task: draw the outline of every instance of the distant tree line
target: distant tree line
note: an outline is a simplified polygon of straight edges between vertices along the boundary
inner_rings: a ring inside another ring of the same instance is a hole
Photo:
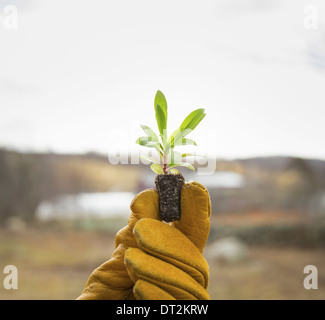
[[[226,170],[230,170],[235,167],[236,172],[242,174],[245,180],[245,184],[244,188],[211,190],[210,192],[215,213],[221,212],[236,212],[254,210],[258,211],[279,209],[284,210],[297,210],[303,212],[307,212],[310,208],[312,202],[317,194],[325,194],[325,161],[292,157],[267,157],[261,158],[241,159],[227,162]]]
[[[130,183],[130,189],[134,187],[135,175],[127,171],[131,168],[113,168],[109,164],[107,158],[103,156],[94,154],[78,155],[61,155],[49,153],[23,153],[0,149],[0,222],[11,216],[18,216],[26,220],[33,220],[36,208],[44,200],[51,200],[62,194],[77,194],[81,192],[94,192],[107,191],[117,186],[121,189],[128,191],[128,186]],[[124,174],[119,173],[123,170]]]
[[[2,220],[10,216],[19,216],[29,220],[33,218],[35,210],[41,199],[46,199],[55,193],[55,185],[52,183],[55,177],[54,173],[51,169],[53,160],[49,157],[39,156],[36,157],[28,154],[0,150],[0,217]]]
[[[12,216],[19,216],[26,220],[33,220],[36,208],[43,200],[51,200],[62,194],[76,194],[82,192],[101,192],[114,190],[138,192],[147,171],[140,165],[111,165],[105,156],[92,153],[81,155],[62,155],[51,153],[23,153],[0,148],[0,222]],[[210,190],[213,213],[252,210],[279,209],[306,210],[316,194],[325,195],[325,161],[287,157],[268,157],[262,158],[241,159],[230,161],[221,160],[216,162],[217,171],[233,171],[241,174],[245,179],[245,187],[238,189],[224,189]]]

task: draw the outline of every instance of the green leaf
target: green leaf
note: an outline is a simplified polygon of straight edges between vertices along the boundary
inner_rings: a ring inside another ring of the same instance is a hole
[[[145,136],[138,138],[136,141],[136,143],[142,146],[153,148],[155,148],[159,147],[159,141],[152,141],[152,138],[147,136]]]
[[[155,164],[159,164],[159,162],[158,162],[153,158],[148,156],[140,155],[139,157],[144,160],[147,161],[151,162]]]
[[[177,152],[178,151],[171,150],[168,158],[168,165],[171,166],[175,165],[177,163],[181,162],[181,157],[182,159],[181,153]]]
[[[195,122],[191,124],[191,130],[193,131],[196,127],[203,119],[206,115],[205,113],[202,113],[198,118],[197,117]]]
[[[195,128],[201,121],[205,116],[206,114],[203,112],[206,110],[201,108],[193,111],[186,117],[182,123],[179,128],[182,133],[182,137],[183,137],[188,134],[195,129]]]
[[[159,131],[162,138],[166,135],[167,119],[163,110],[159,104],[155,106],[156,114],[156,119]]]
[[[175,145],[196,145],[196,144],[193,140],[189,139],[184,139],[184,137],[192,131],[194,130],[194,129],[205,116],[204,109],[197,109],[188,115],[183,122],[179,128],[172,133],[168,141],[169,144],[170,142],[170,148],[173,149]]]
[[[170,148],[173,149],[176,144],[177,146],[177,142],[178,142],[180,138],[181,140],[181,135],[182,133],[180,129],[176,129],[171,135],[168,140],[169,145],[170,143]]]
[[[180,172],[175,168],[171,169],[169,171],[174,174],[178,174]]]
[[[156,94],[154,103],[156,118],[157,123],[164,148],[165,148],[167,137],[167,109],[167,102],[165,97],[163,93],[159,90],[158,90]]]
[[[156,94],[154,104],[156,110],[156,106],[159,105],[162,109],[165,115],[166,121],[167,119],[167,102],[165,97],[163,93],[159,90],[158,90]]]
[[[152,138],[152,141],[159,141],[158,137],[154,131],[149,127],[145,125],[140,125],[143,130],[147,135],[148,136]]]
[[[143,136],[139,137],[136,141],[136,143],[143,142],[157,142],[152,140],[154,139],[150,136]]]
[[[183,153],[182,155],[182,159],[184,157],[194,156],[203,157],[207,157],[207,156],[199,154],[193,153]]]
[[[194,140],[187,138],[182,138],[181,141],[180,139],[176,145],[192,145],[197,146],[196,142]]]
[[[150,167],[152,171],[156,173],[157,174],[163,174],[163,170],[161,166],[157,164],[152,164]]]
[[[193,165],[187,162],[181,162],[183,163],[176,164],[170,167],[171,168],[182,166],[186,167],[194,171],[195,169]]]
[[[193,126],[197,119],[204,113],[205,109],[201,108],[193,111],[186,117],[182,123],[179,128],[181,131],[185,131],[184,130],[189,128],[189,129],[193,130]]]

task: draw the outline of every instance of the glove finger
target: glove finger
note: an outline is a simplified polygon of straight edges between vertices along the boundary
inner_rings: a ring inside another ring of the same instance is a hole
[[[115,247],[117,248],[119,244],[123,243],[126,246],[132,247],[136,247],[136,243],[133,236],[133,228],[137,221],[141,219],[146,217],[155,219],[159,219],[159,198],[158,194],[155,190],[151,189],[146,189],[136,195],[130,205],[131,213],[128,220],[128,225],[120,230],[117,234],[115,238]]]
[[[202,287],[207,288],[209,277],[209,273],[208,264],[196,246],[181,232],[177,229],[165,223],[153,219],[145,218],[137,222],[134,228],[134,234],[138,247],[149,254],[165,261],[179,268],[196,280]]]
[[[185,183],[181,191],[181,219],[172,223],[172,225],[178,229],[190,239],[194,243],[201,253],[202,253],[208,238],[210,229],[210,223],[209,218],[211,214],[211,204],[208,190],[202,185],[195,181],[189,183]]]
[[[130,207],[133,215],[135,219],[140,220],[138,219],[147,218],[160,219],[159,216],[159,197],[158,192],[153,189],[147,189],[137,194],[131,203]]]
[[[136,299],[139,300],[175,300],[175,298],[170,294],[164,290],[157,286],[147,281],[143,280],[137,280],[133,288],[133,293]]]
[[[116,249],[110,260],[106,262],[93,271],[89,278],[81,295],[77,299],[123,299],[131,293],[134,283],[130,278],[124,264],[124,251],[130,247],[137,247],[137,244],[133,234],[133,229],[136,222],[143,217],[159,218],[158,201],[158,193],[152,189],[147,189],[137,195],[131,203],[131,213],[128,221],[128,225],[119,231],[115,238],[115,247]]]
[[[148,254],[137,248],[129,248],[125,253],[124,261],[130,277],[135,283],[140,279],[147,281],[159,287],[177,299],[183,300],[188,299],[200,299],[205,300],[209,299],[209,296],[205,289],[189,275],[180,269],[162,260]]]
[[[115,251],[111,259],[104,263],[93,271],[88,280],[85,286],[81,295],[76,299],[81,300],[116,300],[123,299],[131,293],[134,282],[130,278],[124,264],[124,253],[126,249],[123,245],[120,245]]]

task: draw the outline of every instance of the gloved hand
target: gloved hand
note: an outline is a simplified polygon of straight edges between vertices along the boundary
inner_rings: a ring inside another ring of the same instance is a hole
[[[205,245],[209,234],[210,226],[209,218],[211,211],[210,199],[207,189],[197,182],[185,183],[181,191],[181,219],[170,224],[160,221],[159,214],[159,195],[154,189],[148,189],[138,194],[131,203],[131,214],[128,221],[128,225],[118,232],[115,239],[115,250],[110,260],[95,269],[89,278],[83,291],[78,299],[108,299],[112,300],[125,299],[149,299],[154,300],[177,299],[210,299],[207,290],[209,278],[208,265],[202,254]]]

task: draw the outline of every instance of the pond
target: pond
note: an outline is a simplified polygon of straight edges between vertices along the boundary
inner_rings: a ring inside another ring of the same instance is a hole
[[[102,192],[100,193],[82,193],[75,195],[64,195],[59,197],[53,201],[43,201],[38,207],[36,211],[36,215],[40,220],[59,219],[99,218],[126,217],[130,214],[130,204],[136,194],[129,192]]]

